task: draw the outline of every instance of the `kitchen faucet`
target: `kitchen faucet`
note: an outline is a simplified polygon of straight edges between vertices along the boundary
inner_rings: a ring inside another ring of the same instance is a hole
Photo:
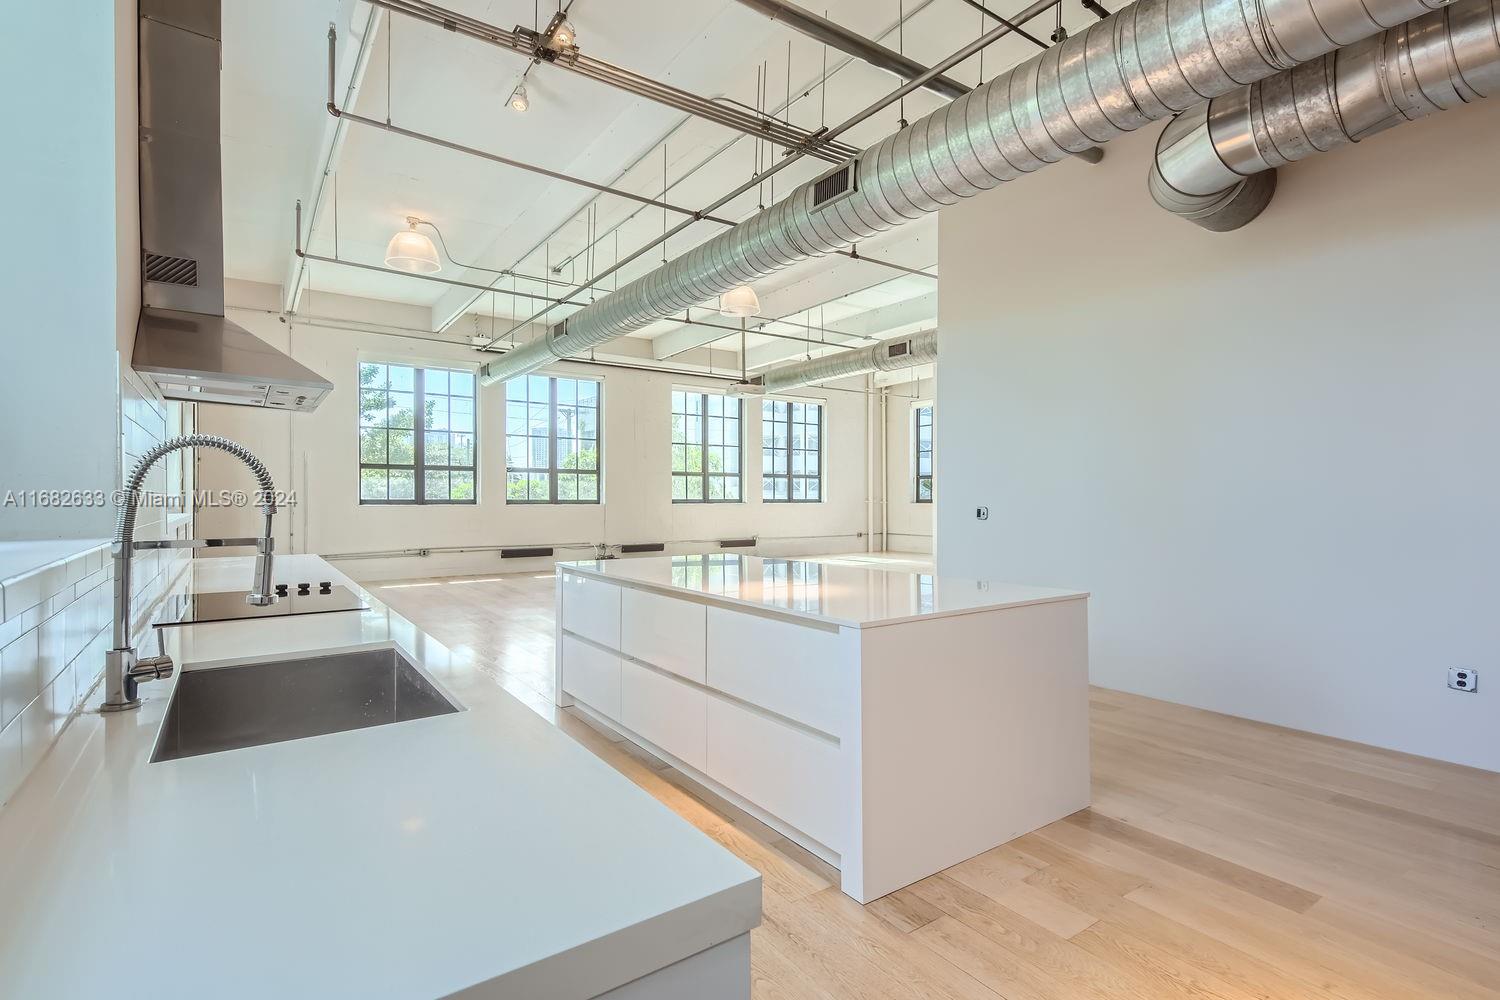
[[[272,527],[276,493],[272,478],[263,463],[243,445],[218,435],[194,434],[176,437],[160,443],[145,454],[132,471],[121,494],[113,545],[114,587],[113,647],[106,655],[106,690],[101,712],[117,712],[139,708],[138,686],[141,681],[171,677],[175,666],[168,655],[140,658],[131,644],[131,558],[133,550],[238,546],[254,546],[257,552],[252,588],[246,596],[246,603],[263,607],[276,602],[271,583],[273,552]],[[265,517],[262,537],[134,541],[135,516],[145,475],[156,462],[174,450],[199,447],[219,448],[242,460],[256,477],[259,487],[257,499]]]

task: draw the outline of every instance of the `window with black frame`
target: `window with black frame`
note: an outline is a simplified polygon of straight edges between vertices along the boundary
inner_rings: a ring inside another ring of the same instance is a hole
[[[742,440],[741,400],[735,397],[689,390],[673,390],[672,395],[671,434],[672,460],[672,502],[677,503],[708,503],[739,502],[743,499],[741,466]]]
[[[823,498],[821,448],[823,433],[823,407],[819,403],[768,399],[763,401],[763,424],[762,431],[763,477],[762,498],[764,502],[820,502]]]
[[[477,496],[476,385],[474,372],[468,370],[361,361],[359,371],[359,504],[474,504]]]
[[[933,407],[928,404],[914,408],[914,499],[916,503],[933,503]]]
[[[600,410],[600,382],[588,379],[529,375],[506,382],[506,406],[507,504],[596,504],[600,502],[601,451],[599,430]]]

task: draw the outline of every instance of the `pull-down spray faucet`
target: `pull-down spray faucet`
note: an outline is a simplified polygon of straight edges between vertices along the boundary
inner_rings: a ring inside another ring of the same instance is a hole
[[[272,529],[276,491],[269,472],[261,461],[244,446],[218,435],[192,434],[169,439],[148,451],[135,466],[122,490],[113,545],[114,583],[113,647],[106,656],[106,695],[100,711],[115,712],[139,708],[138,684],[143,680],[170,678],[175,666],[167,655],[140,658],[131,644],[131,556],[134,549],[191,548],[210,546],[253,545],[257,552],[252,587],[245,600],[252,605],[265,606],[277,601],[271,585],[273,551]],[[256,477],[259,486],[257,500],[264,514],[263,534],[257,538],[163,540],[136,542],[133,537],[142,484],[149,469],[171,451],[201,447],[219,448],[242,460]]]

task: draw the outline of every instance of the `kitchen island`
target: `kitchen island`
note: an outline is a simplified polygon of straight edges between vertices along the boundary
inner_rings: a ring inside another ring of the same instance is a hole
[[[712,554],[560,563],[557,585],[556,697],[637,743],[840,869],[843,892],[866,903],[1089,805],[1087,593],[959,578],[852,562]]]
[[[145,684],[139,711],[76,716],[0,817],[0,997],[147,998],[394,997],[594,998],[614,1000],[749,996],[749,932],[761,918],[759,875],[501,689],[469,653],[443,647],[315,556],[277,558],[276,583],[332,581],[353,588],[370,609],[172,628],[165,645],[179,666],[178,679]],[[154,763],[149,762],[169,698],[183,673],[266,659],[394,646],[461,709],[458,713]],[[183,586],[197,592],[243,590],[251,576],[250,558],[195,559]]]

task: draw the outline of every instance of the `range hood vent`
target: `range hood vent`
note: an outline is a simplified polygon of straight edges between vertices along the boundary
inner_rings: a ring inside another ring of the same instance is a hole
[[[140,179],[143,303],[131,367],[154,385],[164,398],[305,411],[314,410],[333,387],[331,382],[224,317],[224,268],[220,126],[221,0],[140,0],[139,45]]]

